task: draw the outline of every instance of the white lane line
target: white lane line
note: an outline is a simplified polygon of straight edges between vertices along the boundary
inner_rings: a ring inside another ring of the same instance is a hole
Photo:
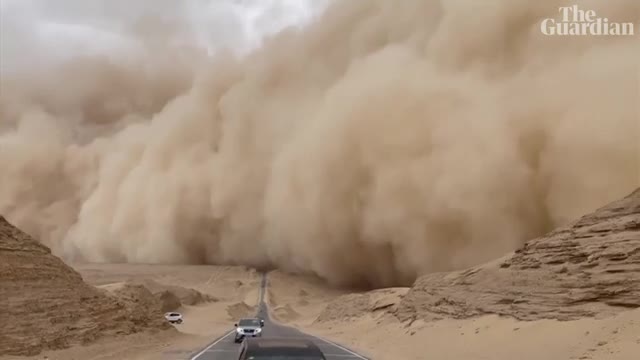
[[[211,344],[205,348],[200,352],[190,359],[192,360],[196,360],[208,350],[212,347],[219,343],[226,338],[231,335],[235,332],[235,329],[229,332]]]
[[[349,356],[357,357],[356,358],[364,360],[368,360],[368,359],[338,344],[315,335],[307,334],[309,336],[320,340],[326,343],[336,347],[352,355]]]
[[[317,336],[302,332],[302,331],[294,327],[287,326],[278,322],[273,318],[270,317],[271,322],[286,328],[294,329],[303,334],[303,338],[305,336],[315,338],[326,343],[330,345],[338,348],[350,354],[349,356],[354,357],[358,359],[365,360],[369,360],[369,359],[350,350],[340,345],[333,342]],[[261,292],[268,297],[267,286],[268,288],[268,284],[267,273],[263,274],[265,280],[264,287],[261,286]],[[265,300],[265,305],[267,309],[268,314],[270,315],[269,308]],[[285,337],[288,338],[295,338],[293,337]]]

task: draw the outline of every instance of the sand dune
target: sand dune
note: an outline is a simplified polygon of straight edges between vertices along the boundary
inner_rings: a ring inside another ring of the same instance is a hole
[[[153,292],[157,293],[166,290],[175,291],[177,296],[182,300],[180,310],[186,321],[177,327],[183,333],[201,336],[213,336],[227,331],[239,317],[250,313],[257,303],[260,280],[259,274],[254,270],[243,267],[223,266],[165,265],[121,264],[74,264],[74,266],[90,284],[105,286],[105,284],[123,282],[149,285]],[[214,301],[192,302],[197,298],[202,299],[208,298]]]
[[[464,320],[445,318],[435,321],[400,322],[395,316],[387,315],[378,316],[366,315],[347,321],[335,321],[304,328],[312,333],[347,345],[377,360],[422,360],[429,358],[448,360],[510,360],[514,359],[531,360],[563,360],[580,359],[603,360],[632,360],[636,358],[640,342],[640,310],[632,310],[604,319],[585,319],[561,322],[554,320],[520,321],[512,318],[503,318],[496,315],[486,315]]]
[[[119,296],[128,289],[134,289],[138,288],[147,290],[161,306],[163,312],[173,311],[177,311],[184,305],[196,305],[204,303],[218,301],[214,297],[204,294],[194,289],[171,285],[164,285],[151,280],[144,280],[142,281],[131,281],[114,283],[98,286],[98,288],[106,290]]]
[[[328,286],[324,281],[317,277],[311,276],[304,276],[287,274],[281,271],[272,271],[268,273],[268,285],[265,300],[270,307],[271,315],[276,321],[285,322],[290,324],[303,325],[312,324],[324,309],[328,303],[341,296],[353,292],[349,289],[339,289]],[[299,316],[291,316],[294,312]]]

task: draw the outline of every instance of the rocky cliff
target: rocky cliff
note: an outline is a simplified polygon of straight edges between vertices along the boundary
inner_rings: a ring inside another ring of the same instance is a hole
[[[130,334],[150,329],[167,329],[171,327],[165,321],[158,306],[139,306],[107,294],[85,283],[79,274],[56,257],[52,255],[49,249],[15,227],[0,216],[0,308],[3,312],[2,319],[3,323],[0,327],[0,355],[35,355],[46,349],[61,349],[77,344],[87,344],[105,336]]]
[[[599,317],[611,315],[622,310],[640,307],[640,188],[631,194],[546,235],[528,242],[513,254],[485,265],[453,273],[435,273],[420,277],[400,303],[395,313],[401,319],[452,317],[462,318],[485,314],[499,314],[524,320],[549,319],[569,320],[585,317]]]

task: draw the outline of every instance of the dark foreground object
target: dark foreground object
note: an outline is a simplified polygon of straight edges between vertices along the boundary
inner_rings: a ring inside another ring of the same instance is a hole
[[[255,359],[256,360],[285,359],[326,360],[321,350],[309,339],[298,339],[276,338],[265,339],[247,338],[241,345],[239,360]]]

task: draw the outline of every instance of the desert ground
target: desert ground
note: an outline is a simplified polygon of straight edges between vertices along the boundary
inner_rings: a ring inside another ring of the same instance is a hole
[[[316,277],[290,274],[277,270],[268,272],[265,298],[271,317],[276,321],[346,346],[372,359],[380,360],[461,359],[548,359],[552,360],[581,359],[632,360],[640,348],[640,276],[639,250],[640,246],[640,189],[627,196],[542,237],[531,240],[512,254],[480,266],[457,272],[432,274],[422,277],[410,287],[383,288],[370,291],[355,291],[333,286]],[[120,298],[127,295],[140,301],[146,298],[134,286],[143,286],[164,310],[181,311],[186,322],[164,329],[148,329],[124,336],[112,336],[60,350],[43,349],[34,356],[3,356],[2,359],[185,359],[212,340],[229,331],[235,320],[255,313],[258,302],[261,276],[256,270],[237,266],[152,265],[138,264],[77,264],[73,267],[91,287]],[[25,253],[29,237],[4,223],[5,251],[19,245]],[[45,326],[57,310],[55,306],[35,319]],[[29,282],[22,282],[20,290],[27,294]],[[17,234],[22,241],[6,241]],[[16,328],[20,328],[20,318],[14,318]],[[23,297],[23,305],[34,301]],[[18,259],[31,259],[25,255]]]
[[[464,359],[474,360],[487,359],[503,360],[514,359],[535,360],[539,359],[562,360],[574,359],[629,360],[634,359],[640,346],[640,310],[631,310],[601,319],[587,318],[576,320],[562,321],[550,319],[527,321],[491,314],[482,315],[466,319],[457,319],[444,316],[436,320],[415,320],[401,321],[387,310],[397,305],[410,288],[382,289],[374,292],[342,296],[324,295],[314,284],[314,280],[277,274],[277,280],[272,280],[272,292],[282,294],[278,306],[289,309],[280,316],[277,310],[272,311],[276,318],[311,333],[348,346],[373,359],[388,360],[400,359],[415,360],[434,358],[455,360]],[[330,310],[324,313],[327,302],[335,301]],[[364,305],[357,299],[362,296],[370,297]]]
[[[185,318],[185,322],[170,329],[159,330],[137,333],[127,337],[104,339],[93,344],[59,351],[45,351],[32,358],[68,359],[186,359],[191,354],[215,338],[230,330],[233,324],[238,318],[253,315],[258,300],[259,276],[255,271],[240,267],[208,266],[166,266],[119,264],[74,264],[75,270],[79,271],[87,283],[110,292],[116,292],[126,284],[141,284],[153,292],[168,291],[180,298],[181,303],[165,311],[180,311]],[[209,299],[202,301],[202,295],[208,295]],[[10,360],[23,357],[5,357]],[[190,293],[191,288],[198,292]]]
[[[527,360],[547,359],[552,360],[584,359],[633,360],[640,346],[640,310],[632,310],[601,319],[588,318],[569,321],[547,320],[525,321],[494,315],[485,315],[467,319],[444,318],[433,321],[401,321],[386,311],[397,304],[410,288],[394,288],[355,294],[330,287],[313,277],[290,275],[277,271],[269,274],[269,291],[267,299],[273,317],[278,321],[347,346],[375,360],[422,360],[427,356],[442,359],[482,359],[505,360],[516,358]],[[161,284],[185,286],[219,298],[218,302],[179,307],[186,321],[174,327],[179,330],[137,334],[122,338],[105,339],[94,344],[58,351],[46,351],[34,357],[4,356],[0,359],[101,360],[186,359],[213,339],[228,331],[236,318],[250,314],[250,308],[256,301],[255,290],[259,288],[256,273],[240,267],[196,266],[167,266],[112,264],[76,264],[76,268],[89,283],[99,286],[127,281],[142,281],[151,279]],[[371,306],[360,307],[355,298],[366,294]],[[328,314],[321,315],[329,303],[336,302]]]

